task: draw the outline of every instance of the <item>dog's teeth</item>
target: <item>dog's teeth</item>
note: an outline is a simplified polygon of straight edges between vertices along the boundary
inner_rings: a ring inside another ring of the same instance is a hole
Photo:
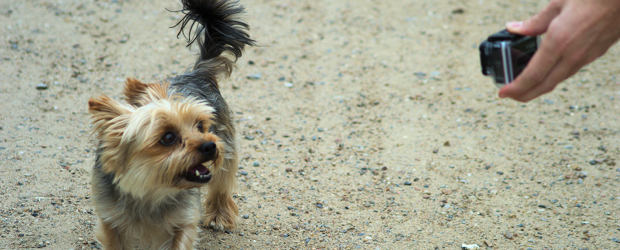
[[[198,170],[196,170],[196,176],[200,176],[200,174]]]

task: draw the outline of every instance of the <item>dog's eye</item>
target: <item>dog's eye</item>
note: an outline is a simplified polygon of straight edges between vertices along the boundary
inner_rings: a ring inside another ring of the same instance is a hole
[[[161,139],[160,142],[162,145],[167,146],[172,145],[176,140],[177,139],[173,132],[168,132],[164,134]]]
[[[204,122],[200,121],[197,126],[199,132],[204,133],[204,130],[203,123]]]

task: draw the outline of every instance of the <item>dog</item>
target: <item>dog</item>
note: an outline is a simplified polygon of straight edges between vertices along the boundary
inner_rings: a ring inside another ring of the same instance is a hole
[[[176,38],[183,34],[187,39],[188,45],[197,44],[200,51],[197,61],[188,72],[159,83],[144,83],[136,79],[128,78],[124,89],[125,103],[118,102],[104,95],[91,98],[88,103],[93,125],[93,132],[99,142],[92,177],[92,200],[98,219],[95,231],[96,237],[106,249],[134,249],[137,245],[148,246],[152,249],[193,249],[201,218],[203,226],[219,230],[233,228],[239,212],[232,195],[238,164],[235,129],[231,112],[219,91],[218,78],[230,76],[237,60],[242,54],[244,48],[255,44],[248,34],[249,25],[237,16],[245,10],[239,3],[226,0],[181,0],[184,9],[178,11],[185,15],[174,27],[181,26]],[[208,187],[202,213],[200,188],[204,185]]]

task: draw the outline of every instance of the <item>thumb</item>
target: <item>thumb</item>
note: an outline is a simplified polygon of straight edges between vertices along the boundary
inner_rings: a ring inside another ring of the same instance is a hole
[[[506,27],[509,32],[526,36],[535,36],[540,35],[546,32],[549,25],[554,18],[558,16],[562,9],[562,5],[552,3],[547,6],[540,12],[525,22],[517,21],[506,22]]]

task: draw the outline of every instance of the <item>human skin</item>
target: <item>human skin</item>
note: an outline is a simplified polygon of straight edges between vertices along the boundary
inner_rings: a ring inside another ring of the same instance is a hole
[[[584,66],[599,58],[613,45],[620,39],[620,0],[552,0],[543,10],[525,22],[507,22],[506,27],[510,32],[527,36],[536,36],[546,33],[539,48],[523,71],[513,82],[502,87],[498,94],[500,98],[509,98],[522,102],[527,102],[552,91],[558,84],[576,73]]]

